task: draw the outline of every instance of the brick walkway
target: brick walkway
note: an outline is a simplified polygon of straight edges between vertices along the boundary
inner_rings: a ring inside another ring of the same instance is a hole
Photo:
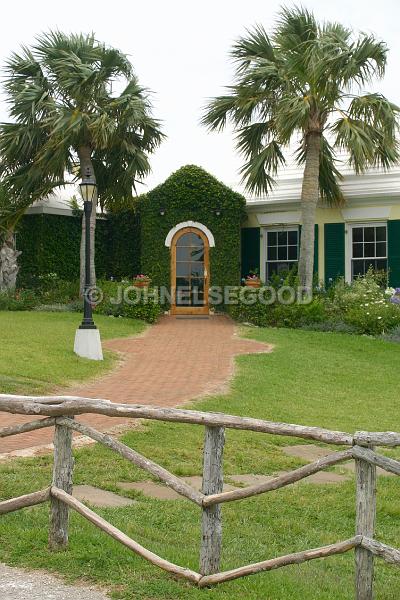
[[[234,323],[225,316],[215,316],[208,319],[181,319],[173,317],[164,317],[143,335],[136,338],[125,338],[107,341],[103,345],[109,349],[123,353],[122,364],[111,373],[90,383],[59,391],[63,394],[107,399],[120,403],[135,403],[165,406],[174,406],[205,395],[224,391],[233,373],[235,355],[258,352],[267,352],[272,349],[269,345],[250,340],[243,339],[237,336]],[[0,440],[0,454],[16,450],[47,444],[52,441],[53,431],[49,428],[14,436]],[[128,419],[109,418],[101,415],[84,415],[78,419],[103,431],[122,424],[128,424]],[[32,420],[33,417],[0,413],[0,425],[5,426]]]

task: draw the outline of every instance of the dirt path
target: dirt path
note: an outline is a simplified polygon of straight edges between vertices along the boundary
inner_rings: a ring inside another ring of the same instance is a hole
[[[0,563],[0,596],[1,600],[110,600],[108,595],[91,586],[72,586],[64,584],[60,579],[46,573],[39,571],[28,571],[7,566]]]

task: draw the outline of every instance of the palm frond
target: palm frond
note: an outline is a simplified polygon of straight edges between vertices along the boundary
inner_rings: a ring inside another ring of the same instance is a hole
[[[313,44],[318,37],[318,26],[314,14],[303,7],[295,7],[291,8],[285,7],[281,10],[273,38],[274,43],[278,45],[281,50],[297,53],[304,53],[308,45]]]
[[[273,120],[262,122],[256,122],[239,129],[236,136],[236,147],[246,160],[252,156],[258,154],[261,150],[270,140],[274,133],[275,126]]]
[[[279,144],[275,141],[272,141],[259,151],[258,153],[252,154],[248,161],[244,164],[240,171],[242,178],[242,182],[245,186],[246,190],[251,193],[260,194],[267,193],[273,188],[276,183],[274,177],[277,173],[279,166],[284,165],[286,161]]]
[[[350,165],[353,167],[357,174],[364,172],[367,167],[373,163],[374,155],[373,143],[375,136],[375,130],[363,121],[359,119],[355,119],[345,116],[338,119],[330,128],[335,136],[335,147],[342,149],[348,152]]]
[[[24,48],[10,57],[6,67],[5,88],[13,122],[0,124],[0,154],[5,164],[3,171],[8,193],[32,201],[44,195],[63,181],[65,171],[76,175],[74,154],[83,145],[90,147],[95,162],[112,167],[102,191],[103,199],[114,196],[120,188],[124,193],[149,172],[149,156],[164,139],[161,123],[153,117],[149,91],[140,85],[128,59],[122,52],[98,42],[93,35],[76,34],[68,35],[58,31],[51,31],[38,37],[32,48]],[[126,84],[120,95],[112,94],[112,84],[115,79]]]
[[[228,120],[234,116],[237,99],[234,94],[229,95],[220,96],[211,100],[205,109],[202,116],[201,123],[211,130],[221,131],[226,125]]]
[[[340,187],[340,183],[343,179],[343,177],[336,165],[334,150],[323,135],[322,135],[321,144],[319,179],[319,189],[321,198],[328,204],[332,206],[342,206],[344,203],[344,198],[343,193]]]
[[[253,28],[246,31],[247,35],[241,38],[232,46],[231,54],[236,64],[238,75],[243,74],[255,59],[261,59],[273,63],[275,60],[275,55],[274,48],[270,40],[268,35],[262,25],[257,25]]]

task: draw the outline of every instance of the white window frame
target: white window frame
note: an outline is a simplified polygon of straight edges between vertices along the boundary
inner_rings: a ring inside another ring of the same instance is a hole
[[[261,246],[260,251],[260,276],[262,281],[266,282],[266,265],[268,257],[267,256],[267,234],[272,232],[293,231],[297,231],[298,235],[298,256],[299,258],[299,233],[300,229],[299,225],[294,224],[292,225],[277,225],[265,227],[261,228],[261,237],[260,242]],[[298,259],[295,261],[275,261],[278,262],[293,262],[298,263]]]
[[[366,227],[379,227],[383,226],[386,227],[386,260],[389,261],[388,252],[388,221],[365,221],[363,222],[358,222],[346,223],[345,226],[346,243],[345,246],[345,280],[348,284],[352,282],[352,264],[353,256],[352,239],[353,237],[352,232],[353,228]]]

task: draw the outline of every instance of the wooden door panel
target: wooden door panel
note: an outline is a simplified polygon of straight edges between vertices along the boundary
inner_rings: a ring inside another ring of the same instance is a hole
[[[203,232],[195,228],[188,227],[179,231],[173,238],[171,246],[171,291],[172,295],[171,314],[185,314],[192,315],[209,313],[208,299],[209,285],[209,245],[207,237]],[[181,299],[186,299],[186,303],[180,303]],[[202,304],[195,303],[203,300]]]

